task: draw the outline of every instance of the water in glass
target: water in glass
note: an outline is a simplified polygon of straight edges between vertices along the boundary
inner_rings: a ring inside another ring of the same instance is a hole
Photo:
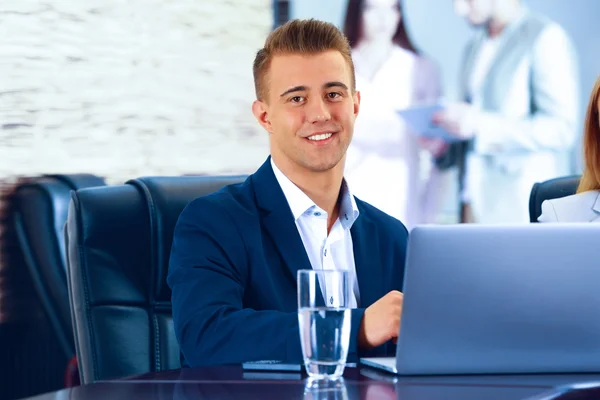
[[[309,377],[336,379],[342,376],[347,358],[351,325],[351,310],[346,308],[335,308],[324,307],[320,308],[303,308],[299,310],[299,320],[301,343],[304,356],[304,361]]]

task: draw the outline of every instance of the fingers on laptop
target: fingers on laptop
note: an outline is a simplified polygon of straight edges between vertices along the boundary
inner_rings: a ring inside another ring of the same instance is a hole
[[[399,332],[403,300],[403,294],[398,291],[391,291],[366,309],[363,318],[359,335],[359,345],[363,348],[368,349],[376,347],[385,343],[391,339],[397,338]]]

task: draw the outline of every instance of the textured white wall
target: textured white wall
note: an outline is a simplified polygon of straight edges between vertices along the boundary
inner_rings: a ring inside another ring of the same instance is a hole
[[[0,171],[0,177],[55,172],[93,172],[117,183],[137,175],[193,173],[242,172],[254,170],[268,153],[267,138],[253,118],[250,108],[254,95],[251,67],[255,52],[262,44],[272,25],[271,0],[5,0],[0,3]]]

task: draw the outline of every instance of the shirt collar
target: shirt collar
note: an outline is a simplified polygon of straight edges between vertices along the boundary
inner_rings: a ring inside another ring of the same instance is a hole
[[[299,188],[276,166],[271,157],[271,165],[276,178],[287,200],[295,221],[297,221],[301,216],[315,208],[318,209],[320,208]],[[353,224],[359,216],[359,211],[354,197],[350,191],[346,180],[342,180],[340,208],[339,213],[339,219],[344,229],[350,229]]]

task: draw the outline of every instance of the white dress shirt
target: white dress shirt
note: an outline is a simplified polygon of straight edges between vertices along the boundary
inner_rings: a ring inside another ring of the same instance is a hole
[[[271,164],[276,178],[286,198],[294,218],[296,226],[313,269],[318,270],[347,270],[348,272],[351,290],[348,308],[356,308],[360,302],[360,298],[353,251],[353,244],[350,229],[359,214],[355,200],[349,190],[345,179],[342,185],[342,196],[340,206],[339,215],[328,236],[327,231],[328,214],[317,206],[306,194],[284,175],[271,158]],[[337,284],[326,281],[323,293],[327,306],[334,306],[339,303]]]
[[[471,95],[471,104],[477,108],[481,108],[481,90],[487,74],[495,59],[500,43],[500,39],[498,36],[493,38],[486,36],[483,41],[474,62],[473,71],[469,83],[469,91]]]

